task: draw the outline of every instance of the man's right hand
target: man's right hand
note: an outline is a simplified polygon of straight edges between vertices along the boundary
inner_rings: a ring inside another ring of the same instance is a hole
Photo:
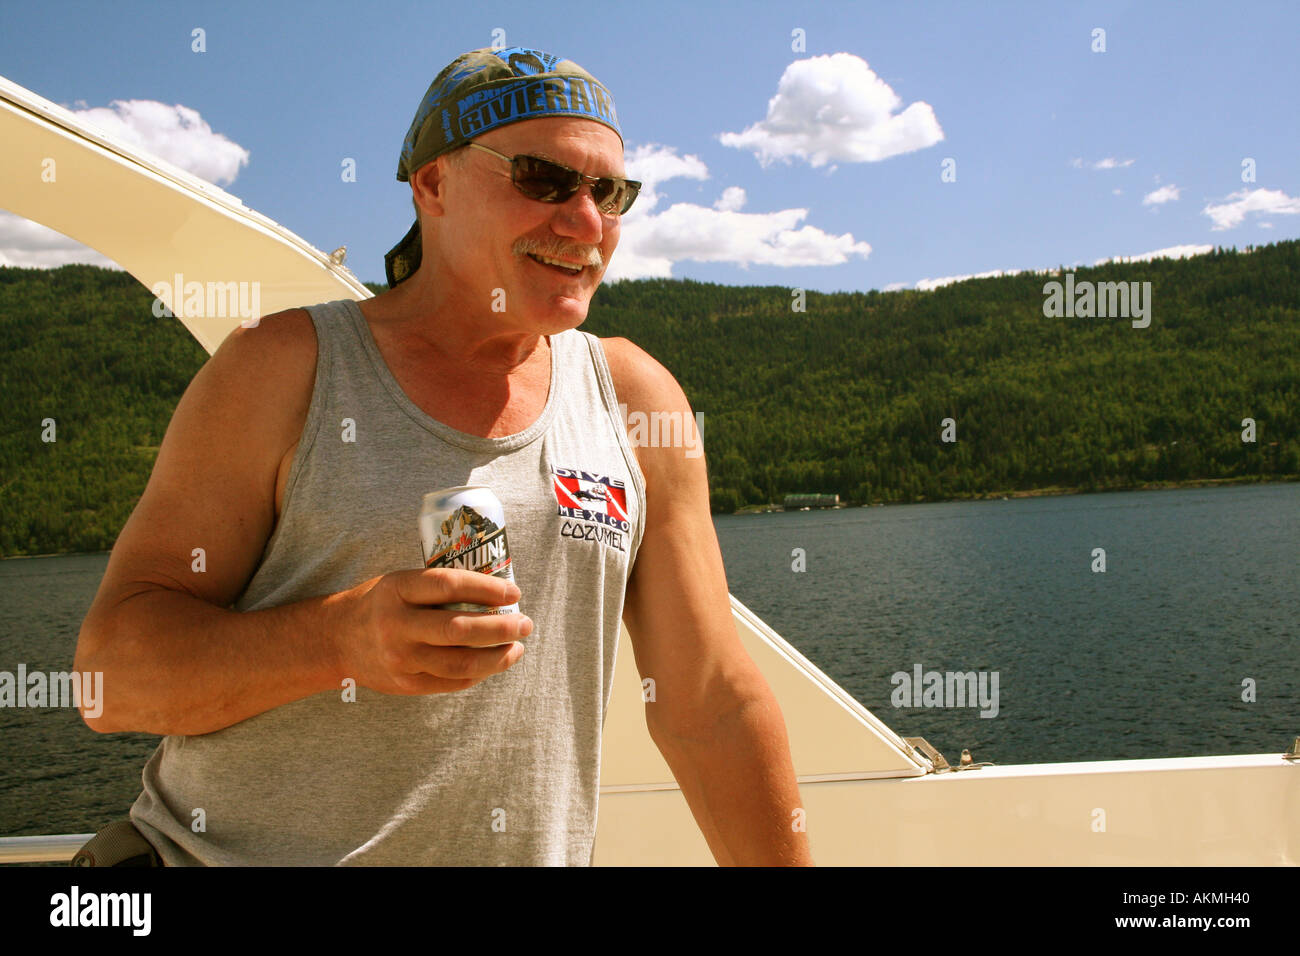
[[[516,664],[524,655],[524,646],[516,640],[531,633],[534,623],[524,615],[444,610],[435,606],[459,602],[501,607],[518,601],[518,586],[487,574],[460,569],[438,568],[401,570],[370,579],[345,592],[345,625],[335,634],[342,676],[355,678],[358,684],[386,694],[415,695],[461,691]]]

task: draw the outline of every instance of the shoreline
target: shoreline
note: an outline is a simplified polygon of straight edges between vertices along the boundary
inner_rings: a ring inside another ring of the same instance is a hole
[[[0,561],[35,559],[54,557],[62,557],[82,555],[92,555],[111,554],[111,549],[106,550],[86,552],[81,551],[55,552],[35,554],[17,554],[0,557]]]
[[[1217,479],[1192,479],[1175,482],[1150,482],[1139,485],[1088,490],[1080,488],[1066,488],[1055,486],[1025,490],[1001,491],[932,499],[922,497],[914,501],[869,502],[865,504],[843,503],[837,508],[816,508],[811,510],[841,510],[845,508],[899,506],[964,501],[980,501],[1006,499],[1161,490],[1173,490],[1230,485],[1300,483],[1300,475],[1261,477],[1257,476]],[[55,552],[35,554],[17,554],[0,557],[0,561],[4,561],[87,555],[111,554],[111,549],[97,551]],[[784,508],[775,504],[749,505],[729,513],[734,515],[784,512]],[[711,512],[715,515],[728,512]]]
[[[1252,476],[1215,479],[1191,479],[1180,481],[1150,482],[1135,485],[1089,489],[1074,487],[1051,486],[1026,490],[1022,489],[977,493],[932,499],[924,497],[911,501],[875,501],[867,503],[842,503],[837,507],[809,509],[820,511],[864,507],[883,507],[952,502],[1064,496],[1142,491],[1170,490],[1254,484],[1276,484],[1300,482],[1300,475]],[[777,512],[785,512],[780,504],[770,503],[763,505],[748,505],[730,513],[734,515]]]

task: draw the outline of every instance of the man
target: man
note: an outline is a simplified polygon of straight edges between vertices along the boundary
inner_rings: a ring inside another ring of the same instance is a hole
[[[577,64],[539,51],[516,48],[463,54],[434,79],[404,142],[397,178],[410,182],[419,220],[386,261],[391,291],[362,303],[343,301],[278,314],[230,335],[181,398],[143,498],[121,534],[79,640],[76,669],[105,672],[105,706],[93,729],[167,735],[149,763],[130,819],[167,864],[589,864],[595,832],[600,732],[609,698],[620,617],[628,624],[639,672],[657,683],[646,713],[652,736],[670,765],[719,864],[811,864],[806,837],[790,825],[800,802],[779,707],[734,633],[720,553],[710,520],[704,459],[674,447],[632,447],[618,408],[693,416],[676,379],[633,343],[577,332],[619,239],[619,221],[639,187],[624,178],[622,141],[610,93]],[[465,484],[490,485],[503,501],[518,590],[488,575],[463,570],[423,569],[415,519],[423,493]],[[435,608],[454,601],[499,606],[518,600],[521,614],[470,614]]]

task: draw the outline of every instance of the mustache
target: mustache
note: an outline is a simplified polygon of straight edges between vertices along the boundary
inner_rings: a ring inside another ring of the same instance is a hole
[[[513,244],[512,251],[518,258],[530,254],[579,262],[587,266],[599,267],[603,265],[603,258],[598,247],[578,246],[560,240],[554,241],[546,241],[522,237]]]

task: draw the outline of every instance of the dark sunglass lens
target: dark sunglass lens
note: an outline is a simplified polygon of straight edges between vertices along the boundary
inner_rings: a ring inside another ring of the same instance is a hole
[[[615,181],[608,179],[599,179],[592,187],[593,198],[598,208],[605,214],[614,214],[621,205],[621,194]]]
[[[518,156],[515,160],[513,180],[522,193],[534,199],[546,202],[562,202],[572,196],[579,186],[578,173],[536,157]]]
[[[631,183],[623,180],[601,179],[593,187],[593,195],[596,202],[601,211],[608,215],[623,214],[629,209],[637,194],[637,187]]]
[[[619,199],[619,215],[621,216],[631,208],[641,190],[641,183],[623,181],[623,188],[617,194],[617,199]]]
[[[630,208],[639,194],[640,184],[635,182],[626,182],[622,194],[622,205],[620,210],[620,214],[626,213]]]

